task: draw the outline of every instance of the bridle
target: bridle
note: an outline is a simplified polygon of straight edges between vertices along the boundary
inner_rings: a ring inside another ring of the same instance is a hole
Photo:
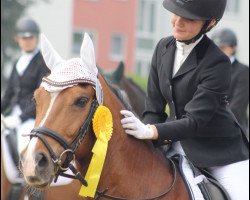
[[[25,136],[30,136],[30,138],[34,137],[38,137],[43,143],[47,149],[48,150],[53,162],[56,166],[57,168],[54,181],[55,183],[57,180],[59,175],[64,176],[69,178],[78,179],[83,185],[87,186],[87,182],[86,181],[72,163],[72,161],[75,161],[75,155],[78,148],[82,142],[89,128],[92,119],[98,104],[97,100],[96,99],[92,102],[91,106],[90,111],[84,123],[83,123],[74,139],[70,142],[66,141],[61,135],[54,131],[48,128],[44,127],[38,127],[37,129],[33,129],[30,134],[26,134]],[[44,136],[47,136],[53,139],[57,142],[65,149],[61,154],[60,156],[57,156],[47,141]],[[69,169],[73,172],[74,176],[69,174],[63,173]],[[62,159],[64,154],[66,154],[66,158],[63,163]]]
[[[75,167],[72,163],[72,161],[75,161],[75,155],[78,148],[82,142],[89,128],[92,119],[98,104],[96,99],[91,103],[91,108],[86,120],[80,128],[75,138],[69,143],[64,139],[61,135],[54,131],[45,127],[41,127],[32,130],[30,134],[27,134],[24,136],[37,137],[41,140],[48,150],[53,162],[57,167],[57,173],[56,171],[54,182],[58,181],[57,180],[59,175],[62,176],[74,179],[78,179],[83,185],[87,187],[88,185],[87,181],[83,177],[81,174]],[[174,176],[173,181],[169,188],[163,193],[157,196],[145,199],[140,200],[155,200],[163,198],[166,195],[172,190],[176,182],[177,176],[177,172],[175,162],[169,159],[174,171]],[[48,136],[56,141],[65,149],[58,158],[56,154],[45,138],[44,136]],[[133,200],[130,199],[113,196],[106,194],[109,189],[107,188],[101,192],[96,190],[95,200],[102,198],[114,200]],[[72,171],[74,175],[63,173],[69,169]],[[66,158],[64,162],[62,162],[62,158],[64,154],[66,154]]]

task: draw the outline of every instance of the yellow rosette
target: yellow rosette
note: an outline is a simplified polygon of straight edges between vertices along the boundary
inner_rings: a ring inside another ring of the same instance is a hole
[[[92,158],[87,171],[86,176],[85,178],[88,184],[88,186],[87,187],[82,185],[79,194],[81,196],[94,198],[99,181],[101,174],[106,155],[108,146],[108,142],[111,138],[113,130],[113,124],[112,115],[110,111],[106,106],[100,105],[97,109],[94,115],[93,122],[93,129],[97,139],[94,146],[92,150],[93,154]]]

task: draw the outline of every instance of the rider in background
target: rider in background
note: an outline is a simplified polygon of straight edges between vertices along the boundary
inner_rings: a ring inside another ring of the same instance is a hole
[[[224,53],[229,57],[232,64],[232,68],[231,83],[229,91],[229,105],[231,109],[238,121],[246,132],[249,140],[249,132],[248,128],[249,122],[247,115],[247,110],[249,103],[249,67],[245,65],[238,61],[236,57],[237,49],[237,38],[234,32],[231,29],[225,28],[214,33],[211,38]]]
[[[173,36],[161,39],[157,45],[152,60],[149,77],[145,110],[143,114],[143,122],[134,116],[132,112],[122,109],[121,114],[125,116],[121,121],[123,127],[126,133],[140,139],[151,139],[156,147],[166,144],[172,144],[171,149],[177,153],[184,155],[197,167],[208,169],[226,189],[233,200],[249,200],[249,144],[244,132],[229,107],[227,97],[231,76],[231,66],[229,58],[207,37],[206,33],[212,29],[219,21],[222,17],[226,6],[226,0],[164,0],[163,5],[166,9],[172,13],[172,26]],[[170,110],[170,116],[166,115],[165,108],[168,103]]]
[[[6,90],[1,101],[1,111],[6,127],[17,130],[18,143],[21,139],[21,133],[27,133],[26,128],[32,129],[34,125],[35,113],[35,105],[32,100],[34,91],[39,87],[42,77],[46,75],[49,71],[38,48],[39,36],[40,31],[37,23],[33,19],[26,17],[19,19],[15,27],[15,40],[19,47],[21,51],[21,55],[14,65],[9,79],[8,81]],[[18,144],[18,149],[20,150],[24,144]]]

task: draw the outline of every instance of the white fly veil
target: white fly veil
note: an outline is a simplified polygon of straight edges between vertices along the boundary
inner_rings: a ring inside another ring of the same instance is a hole
[[[51,71],[51,74],[48,76],[43,78],[41,85],[46,90],[50,92],[59,92],[69,87],[75,86],[80,83],[86,83],[90,84],[95,88],[96,92],[96,96],[99,104],[101,105],[103,102],[103,93],[101,85],[98,78],[97,79],[98,70],[96,66],[94,47],[93,43],[91,39],[87,33],[85,33],[81,47],[80,54],[80,58],[74,58],[67,60],[63,60],[59,55],[54,49],[44,34],[41,34],[41,51],[45,62],[47,66]]]

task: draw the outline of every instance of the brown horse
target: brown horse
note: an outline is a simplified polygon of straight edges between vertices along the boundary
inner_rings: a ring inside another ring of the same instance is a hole
[[[38,188],[47,188],[56,176],[63,174],[64,168],[70,167],[76,173],[76,177],[84,184],[86,183],[77,171],[79,170],[82,175],[85,175],[92,156],[91,150],[96,140],[96,138],[93,132],[91,122],[96,105],[97,92],[97,86],[88,79],[80,83],[72,85],[58,92],[49,92],[43,87],[38,88],[34,95],[36,103],[36,117],[35,128],[30,135],[31,139],[26,149],[22,152],[21,157],[20,167],[26,181],[29,185]],[[103,91],[103,104],[111,111],[113,119],[113,134],[109,142],[107,154],[96,193],[96,199],[128,199],[138,200],[142,199],[185,200],[189,200],[189,195],[185,185],[174,163],[166,158],[158,149],[154,148],[153,144],[149,141],[138,140],[125,134],[120,122],[121,118],[120,110],[124,109],[123,105],[119,99],[113,94],[108,85],[102,76],[98,75],[98,79]],[[75,155],[76,168],[72,167],[69,162],[74,159]],[[66,67],[71,61],[62,64],[61,68]],[[83,49],[90,46],[85,40]],[[89,59],[92,53],[87,53]],[[74,60],[74,67],[78,61]],[[57,66],[60,61],[57,58]],[[91,62],[83,62],[89,64]]]

